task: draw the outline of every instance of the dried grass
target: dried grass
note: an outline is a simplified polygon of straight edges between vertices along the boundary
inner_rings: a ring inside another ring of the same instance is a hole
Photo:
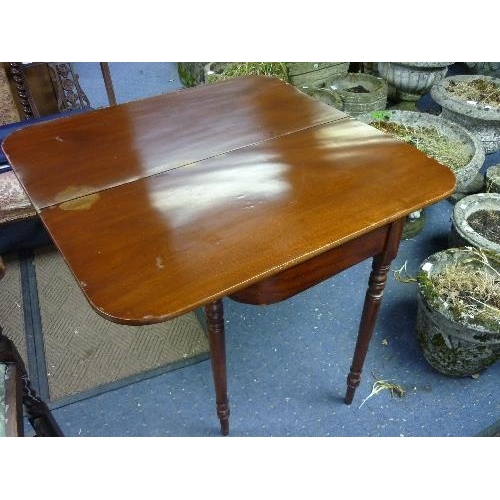
[[[252,75],[256,75],[273,76],[281,79],[287,82],[289,81],[287,65],[283,62],[236,62],[234,63],[228,63],[221,71],[208,74],[208,82],[210,83],[231,78]]]
[[[459,97],[464,100],[473,102],[479,104],[500,107],[500,86],[493,81],[480,78],[472,80],[468,80],[450,81],[446,89],[449,93]]]
[[[382,390],[389,390],[392,398],[396,395],[402,398],[406,391],[403,387],[397,384],[393,383],[388,380],[376,380],[373,385],[371,393],[363,400],[359,408],[361,408],[367,400],[375,395],[379,394]]]
[[[403,141],[412,145],[427,155],[442,164],[448,166],[451,170],[455,172],[468,164],[473,156],[468,145],[458,140],[452,139],[443,134],[437,129],[433,127],[423,126],[411,126],[390,121],[374,121],[369,124],[380,130],[390,134]]]
[[[439,273],[428,277],[440,298],[446,303],[448,308],[458,317],[465,320],[479,320],[483,322],[500,322],[500,274],[491,264],[485,252],[470,248],[471,258],[459,263],[449,265]]]

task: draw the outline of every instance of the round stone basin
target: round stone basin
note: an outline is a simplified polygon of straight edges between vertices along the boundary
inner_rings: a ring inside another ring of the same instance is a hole
[[[467,83],[479,79],[492,82],[500,88],[500,79],[483,75],[458,75],[445,78],[431,88],[431,96],[442,108],[441,116],[467,128],[468,130],[478,136],[483,144],[486,153],[492,153],[500,149],[500,107],[477,101],[467,100],[450,91],[453,86],[460,83]]]
[[[485,235],[478,232],[470,225],[469,218],[475,213],[481,211],[490,211],[497,212],[500,218],[500,194],[496,193],[480,193],[468,196],[457,202],[454,208],[452,216],[452,229],[449,238],[450,246],[473,246],[479,248],[483,248],[495,252],[500,253],[500,244],[488,239]]]

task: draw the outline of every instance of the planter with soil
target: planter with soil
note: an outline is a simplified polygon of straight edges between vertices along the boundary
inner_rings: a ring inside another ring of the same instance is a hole
[[[378,62],[378,71],[381,77],[385,79],[390,85],[390,96],[399,103],[394,107],[400,109],[417,111],[416,102],[421,96],[429,91],[431,87],[444,78],[451,62]]]
[[[500,149],[500,79],[479,75],[458,75],[445,78],[431,89],[431,96],[442,108],[441,116],[463,126],[480,138],[487,153],[492,153]]]
[[[419,343],[425,358],[430,365],[441,373],[454,376],[468,376],[476,374],[500,359],[500,257],[496,254],[492,254],[472,248],[453,248],[436,253],[424,260],[417,275],[418,291],[417,334]]]
[[[500,254],[500,194],[496,193],[480,193],[463,198],[455,205],[452,216],[452,225],[449,237],[449,246],[471,246],[488,250]]]
[[[368,112],[378,110],[384,110],[387,103],[387,94],[388,90],[387,83],[381,78],[366,74],[360,73],[348,73],[347,75],[333,80],[328,87],[335,95],[339,97],[340,105],[339,109],[352,116],[356,116]]]
[[[437,116],[411,111],[387,110],[373,112],[357,116],[356,118],[398,138],[416,147],[430,157],[451,169],[455,175],[457,180],[456,191],[463,191],[474,178],[479,171],[485,159],[484,149],[478,139],[461,126]],[[407,239],[418,233],[423,225],[423,221],[414,214],[413,218],[408,217],[403,234],[403,238]]]
[[[287,82],[289,81],[286,64],[283,62],[211,62],[206,64],[204,69],[205,83],[211,83],[232,78],[253,75],[261,75],[275,77]]]

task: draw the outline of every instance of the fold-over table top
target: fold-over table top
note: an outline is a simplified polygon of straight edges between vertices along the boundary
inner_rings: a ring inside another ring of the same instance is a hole
[[[7,137],[2,148],[91,305],[102,315],[119,323],[142,324],[164,321],[247,286],[450,195],[456,182],[450,170],[416,150],[272,77],[246,77],[172,93],[28,127]]]

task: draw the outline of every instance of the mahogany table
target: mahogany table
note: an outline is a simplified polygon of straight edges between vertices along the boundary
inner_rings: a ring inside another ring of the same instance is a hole
[[[405,215],[447,197],[454,190],[455,178],[451,171],[412,147],[362,123],[276,79],[264,77],[246,77],[180,91],[28,127],[9,136],[2,146],[15,172],[92,307],[105,318],[121,324],[139,325],[163,322],[201,306],[205,307],[218,414],[223,435],[229,433],[229,420],[222,297],[250,304],[269,304],[284,300],[367,258],[374,257],[351,368],[348,375],[345,402],[350,404],[358,384],[391,262],[397,253]]]

